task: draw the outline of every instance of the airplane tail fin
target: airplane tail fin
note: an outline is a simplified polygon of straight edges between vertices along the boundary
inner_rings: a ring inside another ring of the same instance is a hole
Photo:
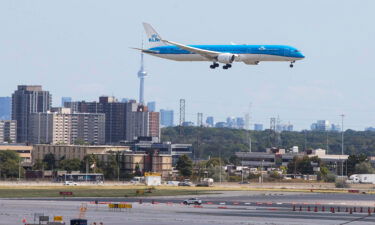
[[[151,25],[147,23],[143,23],[144,28],[147,35],[147,41],[149,45],[151,48],[156,47],[163,46],[167,45],[167,44],[163,42],[161,37],[154,29]]]

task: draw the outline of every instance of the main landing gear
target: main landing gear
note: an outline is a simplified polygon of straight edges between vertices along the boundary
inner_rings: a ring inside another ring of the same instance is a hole
[[[293,63],[294,65],[295,61],[292,61],[290,64],[290,68],[293,68],[294,67]]]
[[[211,69],[216,69],[214,68],[219,67],[219,64],[215,62],[211,65],[210,66]]]
[[[231,68],[233,66],[231,64],[227,64],[225,65],[221,68],[226,69]]]
[[[214,68],[219,67],[219,63],[214,62],[211,66],[210,64],[210,68],[212,69],[216,69]],[[231,68],[233,66],[230,64],[225,64],[225,66],[224,64],[222,68],[225,69]]]

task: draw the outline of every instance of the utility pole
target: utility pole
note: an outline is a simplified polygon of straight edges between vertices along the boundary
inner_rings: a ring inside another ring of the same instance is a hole
[[[341,176],[343,176],[343,167],[344,161],[343,163],[344,147],[344,119],[345,115],[343,114],[339,115],[341,116],[342,124],[341,123],[342,127],[341,143],[341,153],[342,157],[341,162],[342,160],[341,165],[342,163],[341,168]]]
[[[329,150],[329,146],[328,133],[328,129],[326,132],[326,153],[327,155]]]
[[[222,168],[221,163],[221,149],[219,152],[219,175],[220,185],[222,182],[222,176],[221,171],[222,170],[221,166]]]

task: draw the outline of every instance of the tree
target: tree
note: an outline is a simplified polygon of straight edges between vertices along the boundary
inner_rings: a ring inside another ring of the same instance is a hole
[[[362,174],[370,174],[374,173],[374,169],[369,162],[362,162],[356,165],[355,166],[355,173]]]
[[[135,166],[135,174],[133,175],[137,176],[141,176],[142,174],[139,163],[137,162]]]
[[[50,170],[54,170],[52,169],[56,168],[56,161],[55,157],[53,153],[49,153],[45,155],[43,159],[43,162],[47,163],[46,164],[46,168],[44,169]]]
[[[356,170],[356,165],[361,163],[363,162],[367,162],[368,160],[367,156],[363,154],[359,154],[357,155],[350,155],[347,160],[346,164],[347,168],[347,173],[349,176],[355,173],[357,173]]]
[[[21,160],[19,156],[16,152],[8,150],[4,150],[6,151],[0,151],[0,177],[5,178],[12,178],[17,177],[19,176],[20,166],[20,160]],[[23,169],[21,167],[21,174],[23,173]]]
[[[186,177],[190,177],[192,175],[192,171],[193,165],[192,161],[187,155],[184,155],[180,156],[177,162],[176,167],[176,168],[179,172],[181,176]]]
[[[79,159],[75,158],[76,159],[64,159],[59,162],[59,169],[65,170],[69,172],[74,171],[79,171],[80,169],[81,161]]]
[[[76,139],[74,142],[75,145],[87,145],[89,144],[82,139]]]
[[[108,161],[104,164],[106,165],[101,169],[103,169],[104,175],[106,179],[114,179],[118,177],[119,175],[119,169],[117,160],[115,155],[111,155],[108,157]]]
[[[288,173],[291,174],[314,174],[313,167],[312,163],[316,163],[318,166],[320,160],[316,157],[309,158],[308,156],[305,156],[301,158],[296,156],[297,157],[294,157],[292,161],[288,163]]]
[[[241,162],[240,157],[239,159],[236,155],[232,155],[229,159],[229,162],[236,166],[242,165],[241,164]]]
[[[43,160],[39,159],[37,159],[34,164],[32,168],[34,170],[44,170],[45,167],[46,169],[46,164]]]

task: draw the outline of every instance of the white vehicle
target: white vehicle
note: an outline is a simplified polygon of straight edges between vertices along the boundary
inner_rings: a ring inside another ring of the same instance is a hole
[[[78,184],[72,181],[66,181],[65,180],[64,185],[71,186],[77,186]]]
[[[135,184],[144,183],[145,180],[144,177],[135,177],[131,179],[131,183]]]
[[[349,180],[347,180],[347,183],[356,183],[371,184],[375,184],[375,174],[354,174],[349,177]]]
[[[201,205],[202,204],[202,200],[201,200],[197,198],[190,198],[185,200],[184,199],[183,204],[188,205],[193,204],[197,205]]]

